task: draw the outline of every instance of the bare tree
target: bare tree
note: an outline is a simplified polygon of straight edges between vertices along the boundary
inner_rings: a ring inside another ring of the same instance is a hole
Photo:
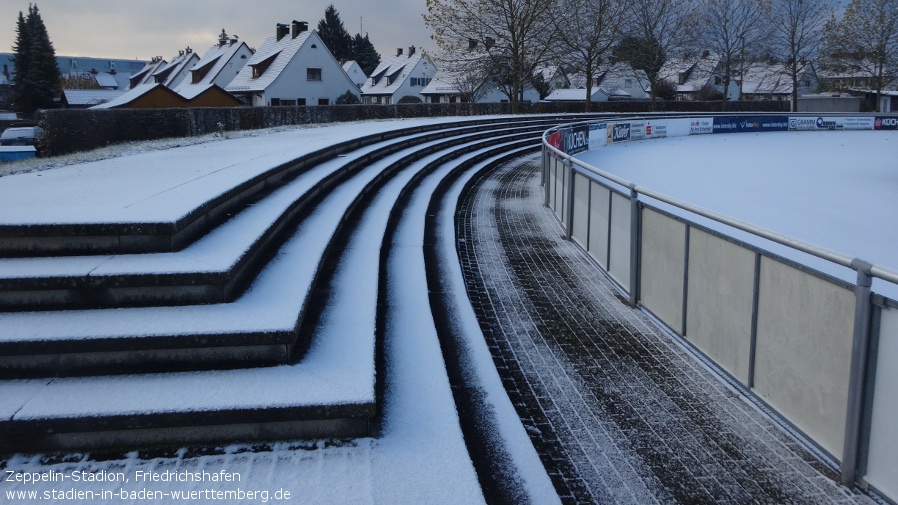
[[[726,108],[729,83],[738,75],[744,74],[744,69],[750,55],[761,53],[760,46],[769,33],[769,16],[772,8],[770,0],[708,0],[702,10],[702,29],[706,39],[705,44],[716,53],[723,67],[722,81],[724,88],[724,98],[721,102],[722,108]],[[742,91],[740,79],[740,96]]]
[[[833,15],[827,0],[774,0],[771,21],[773,47],[777,54],[785,57],[787,71],[792,82],[792,111],[797,111],[797,104],[800,74],[806,65],[817,58],[823,37],[823,28],[827,19]]]
[[[603,61],[607,62],[610,58],[612,48],[618,40],[626,15],[628,3],[615,0],[574,0],[573,3],[566,3],[566,9],[557,9],[554,24],[561,61],[568,67],[578,72],[583,72],[586,77],[586,112],[590,111],[594,75]],[[568,15],[572,11],[576,15]]]
[[[867,72],[872,78],[873,87],[876,92],[876,110],[879,112],[881,92],[898,73],[898,0],[853,0],[846,8],[841,19],[833,17],[825,24],[825,43],[824,54],[828,65],[853,71]]]
[[[654,107],[660,82],[668,77],[662,73],[665,64],[672,55],[684,53],[692,44],[696,27],[696,3],[692,0],[631,0],[626,35],[616,55],[618,59],[629,62],[635,69],[644,70],[650,84],[650,98]]]
[[[452,55],[451,71],[465,72],[489,70],[487,78],[508,95],[513,112],[517,111],[525,86],[529,83],[536,68],[545,62],[552,47],[551,40],[553,35],[551,13],[555,5],[553,1],[541,0],[494,0],[487,2],[476,0],[426,0],[427,12],[424,16],[425,23],[434,31],[434,40],[445,55]]]

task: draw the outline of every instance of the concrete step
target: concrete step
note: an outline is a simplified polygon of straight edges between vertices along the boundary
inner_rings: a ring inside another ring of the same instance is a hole
[[[319,265],[327,257],[334,238],[352,217],[350,210],[360,203],[376,182],[386,180],[385,175],[398,168],[407,153],[400,152],[368,167],[330,193],[316,210],[301,223],[296,234],[289,239],[244,295],[230,303],[203,305],[8,313],[0,314],[0,324],[5,330],[0,336],[0,377],[13,378],[33,376],[121,373],[270,365],[288,363],[302,355],[311,337],[299,329],[304,309],[315,295]],[[456,157],[490,144],[514,142],[533,143],[536,136],[527,133],[525,141],[515,135],[471,142],[426,156],[438,162]]]
[[[376,123],[318,129],[298,146],[289,132],[265,136],[263,140],[253,137],[180,148],[179,155],[185,164],[173,163],[166,150],[128,158],[105,160],[81,165],[78,170],[51,171],[9,176],[0,185],[0,256],[76,255],[169,252],[182,249],[247,205],[301,173],[327,160],[379,142],[402,138],[412,141],[412,135],[449,129],[467,128],[472,130],[508,121],[502,118],[481,118],[468,121],[438,120],[409,121],[409,127],[384,132]],[[38,196],[29,190],[38,182],[44,189]]]
[[[477,140],[497,137],[493,131],[470,132],[471,128],[442,130],[439,134],[418,134],[406,139],[369,146],[311,168],[279,189],[252,205],[180,252],[129,255],[19,258],[0,258],[0,311],[42,310],[224,303],[235,300],[260,270],[272,251],[284,240],[299,220],[341,182],[377,159],[412,160],[438,150]],[[508,129],[522,135],[539,131],[543,125]],[[441,140],[426,140],[431,136],[440,136]]]
[[[338,254],[327,280],[326,299],[314,325],[315,336],[308,354],[298,364],[252,369],[0,381],[0,396],[7,399],[0,408],[0,451],[100,449],[155,445],[307,437],[354,437],[374,435],[378,383],[383,372],[377,369],[378,313],[383,309],[381,271],[387,252],[382,245],[395,243],[389,224],[424,177],[432,174],[441,177],[507,151],[536,145],[538,137],[483,147],[455,149],[449,158],[444,152],[427,155],[387,181],[370,199]]]

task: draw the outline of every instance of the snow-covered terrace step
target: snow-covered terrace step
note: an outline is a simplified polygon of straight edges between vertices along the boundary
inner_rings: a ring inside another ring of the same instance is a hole
[[[393,213],[401,210],[402,200],[424,176],[435,171],[440,175],[469,166],[493,155],[536,143],[538,136],[477,149],[472,144],[460,150],[465,154],[436,153],[427,156],[388,181],[371,200],[349,238],[330,281],[330,300],[317,324],[315,337],[306,357],[299,364],[253,369],[117,376],[0,381],[0,397],[7,399],[0,410],[0,450],[69,449],[244,440],[293,437],[350,437],[370,435],[371,422],[377,411],[376,325],[379,302],[380,255],[371,253],[395,241],[383,234]]]
[[[232,301],[259,271],[271,248],[280,244],[302,215],[340,182],[374,160],[381,159],[403,149],[404,157],[419,157],[431,151],[474,140],[495,136],[493,129],[476,128],[445,129],[436,133],[419,134],[358,149],[347,155],[319,164],[254,204],[181,251],[136,255],[18,258],[0,258],[0,310],[60,309],[222,303]],[[506,131],[539,132],[544,124],[514,128],[506,127]],[[432,137],[440,137],[439,141],[427,141]]]
[[[386,131],[378,122],[317,128],[298,137],[290,132],[211,143],[83,164],[73,168],[8,176],[0,179],[0,255],[17,256],[64,254],[104,254],[175,251],[182,248],[261,195],[316,164],[367,145],[419,133],[467,125],[473,127],[508,121],[500,118],[482,118],[469,121],[445,120],[409,120],[409,127]]]
[[[286,242],[272,262],[265,267],[247,292],[232,303],[204,305],[10,313],[0,314],[0,376],[12,377],[154,370],[199,369],[286,363],[307,347],[310,335],[299,335],[300,321],[321,262],[326,256],[331,239],[346,222],[347,209],[359,203],[373,181],[381,179],[387,168],[399,166],[409,153],[399,152],[371,165],[330,193],[320,206],[300,224],[298,232]],[[473,141],[427,156],[441,158],[450,158],[486,145],[512,141],[537,142],[539,136],[532,133],[493,136],[489,139]],[[412,150],[427,150],[425,144]]]

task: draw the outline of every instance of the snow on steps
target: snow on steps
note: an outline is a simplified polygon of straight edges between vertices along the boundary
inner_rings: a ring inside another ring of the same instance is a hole
[[[135,255],[61,257],[0,258],[0,310],[34,310],[222,303],[233,301],[263,266],[269,251],[282,242],[301,216],[320,201],[326,193],[370,163],[384,159],[403,148],[409,158],[464,142],[494,136],[493,129],[501,125],[490,125],[443,130],[371,145],[307,169],[294,180],[244,210],[181,251]],[[540,122],[534,125],[516,127],[521,131],[537,131],[546,125]]]
[[[167,151],[150,152],[137,157],[108,159],[80,166],[76,169],[16,175],[0,184],[0,256],[20,256],[167,252],[180,250],[225,220],[234,212],[312,166],[372,144],[415,134],[462,127],[473,128],[508,121],[501,118],[481,118],[460,122],[446,119],[409,121],[410,127],[386,131],[376,122],[337,128],[322,128],[304,132],[302,143],[296,143],[295,136],[288,132],[267,136],[236,139],[222,143],[202,144],[179,149],[180,160],[172,164]],[[38,179],[44,189],[39,195],[27,190]],[[129,163],[126,171],[122,169],[121,163]]]
[[[328,309],[319,321],[319,333],[304,360],[296,364],[252,369],[48,379],[11,380],[0,383],[0,394],[5,400],[0,408],[0,434],[5,450],[134,445],[291,437],[358,436],[368,434],[376,407],[374,392],[374,333],[372,319],[377,300],[371,298],[369,285],[366,317],[359,317],[359,302],[343,306],[353,317]],[[303,242],[291,240],[262,274],[281,281],[277,290],[256,295],[254,320],[270,322],[266,316],[277,318],[281,314],[267,302],[296,292],[275,267],[280,264],[303,263],[304,254],[289,247]],[[367,291],[359,288],[356,281],[367,268],[367,279],[377,279],[376,266],[364,266],[364,260],[351,260],[336,276],[334,285],[359,296]],[[382,218],[377,225],[362,226],[356,236],[367,237],[365,247],[356,242],[345,250],[348,256],[370,257],[369,241],[383,239]],[[118,315],[119,324],[141,325],[166,318],[158,314],[134,318],[129,312],[152,309],[120,309],[101,312]],[[72,311],[40,314],[59,317],[54,324],[91,326],[89,319],[78,318],[96,311]],[[328,212],[317,212],[301,225],[299,233],[316,234]],[[238,322],[226,308],[219,313],[206,315],[227,328]],[[521,141],[493,148],[496,153],[521,144]],[[447,159],[446,154],[436,154],[431,164],[438,165]],[[391,182],[387,193],[395,194],[400,182]],[[176,307],[168,315],[200,307]],[[241,300],[258,293],[254,285]],[[390,197],[378,197],[384,206],[393,201]],[[400,178],[413,179],[413,174],[402,172]],[[378,211],[367,214],[377,221]]]
[[[358,205],[377,180],[402,167],[403,163],[429,149],[426,144],[415,148],[415,154],[402,151],[373,164],[331,192],[311,215],[301,223],[297,232],[263,271],[245,294],[231,303],[174,307],[169,306],[71,311],[0,313],[0,376],[7,378],[33,376],[185,370],[282,364],[291,362],[306,349],[311,336],[301,331],[301,316],[315,288],[320,261],[296,261],[295,258],[326,258],[333,238],[351,217],[350,209]],[[533,139],[534,133],[504,135],[492,134],[490,141],[476,140],[430,156],[447,159],[482,145],[514,139]]]

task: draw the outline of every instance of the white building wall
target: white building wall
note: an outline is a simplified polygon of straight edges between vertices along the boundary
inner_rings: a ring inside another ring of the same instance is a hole
[[[317,35],[313,34],[299,50],[294,58],[289,62],[276,80],[264,91],[263,103],[258,103],[255,97],[252,105],[269,105],[272,99],[287,100],[294,100],[305,99],[306,105],[318,105],[320,100],[326,100],[332,105],[339,96],[350,91],[358,96],[359,92],[357,88],[330,53]],[[321,81],[308,81],[306,70],[310,68],[321,68]]]
[[[226,65],[211,82],[225,89],[231,82],[236,77],[252,56],[252,53],[246,44],[242,43],[239,48]]]

